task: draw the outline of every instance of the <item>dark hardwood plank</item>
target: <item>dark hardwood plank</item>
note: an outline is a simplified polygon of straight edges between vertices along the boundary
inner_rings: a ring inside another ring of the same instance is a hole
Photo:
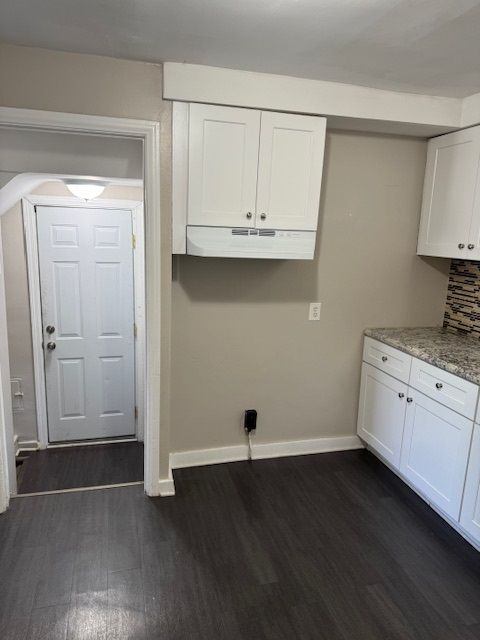
[[[21,474],[18,479],[19,489],[20,494],[84,487],[98,486],[143,481],[143,444],[138,442],[118,443],[49,449],[32,452],[21,467]]]
[[[472,640],[480,638],[480,555],[409,489],[367,451],[346,452],[179,470],[175,472],[176,497],[148,499],[140,486],[14,500],[8,513],[0,516],[0,638],[20,640],[39,637],[104,640],[125,638],[181,640],[283,640]]]

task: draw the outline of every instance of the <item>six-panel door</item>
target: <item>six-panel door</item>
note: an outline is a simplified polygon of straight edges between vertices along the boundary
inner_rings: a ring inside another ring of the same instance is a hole
[[[324,118],[272,112],[261,112],[261,122],[256,214],[256,227],[261,228],[316,231],[317,227],[323,164],[326,122]]]
[[[480,236],[480,195],[478,191],[480,150],[480,131],[478,127],[474,127],[435,138],[429,141],[421,218],[417,254],[469,259],[477,259],[480,254],[478,245]]]
[[[37,220],[44,344],[49,442],[135,435],[134,403],[134,324],[132,233],[131,213],[127,211],[53,207],[37,207]]]
[[[406,406],[407,385],[387,374],[364,362],[362,369],[359,412],[357,430],[359,436],[364,440],[386,460],[396,467],[399,467]]]
[[[401,473],[433,503],[454,519],[458,520],[459,516],[473,425],[472,421],[464,417],[410,387],[408,393],[411,401],[407,403],[400,467]]]
[[[189,165],[188,188],[188,225],[197,225],[233,227],[254,227],[255,221],[258,152],[260,125],[260,112],[256,110],[197,104],[191,104],[189,115]]]
[[[469,459],[463,500],[461,512],[460,523],[467,532],[480,543],[480,425],[475,423]]]

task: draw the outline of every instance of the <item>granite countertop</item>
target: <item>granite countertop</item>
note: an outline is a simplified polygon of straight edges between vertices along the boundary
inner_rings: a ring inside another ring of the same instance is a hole
[[[449,330],[437,327],[427,327],[425,328],[370,328],[365,330],[365,335],[398,349],[410,355],[480,386],[480,339],[473,336],[456,333]]]

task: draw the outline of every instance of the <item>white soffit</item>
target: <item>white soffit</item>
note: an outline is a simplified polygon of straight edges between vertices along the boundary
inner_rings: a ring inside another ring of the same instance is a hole
[[[428,137],[480,123],[480,93],[463,99],[406,93],[331,82],[189,64],[166,62],[164,66],[164,99],[229,105],[312,114],[327,116],[329,128],[347,129]]]

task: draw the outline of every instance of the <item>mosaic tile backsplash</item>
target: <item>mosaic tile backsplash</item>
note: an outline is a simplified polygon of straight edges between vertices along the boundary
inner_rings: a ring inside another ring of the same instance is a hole
[[[467,261],[452,259],[450,270],[447,297],[443,325],[447,328],[474,335],[480,339],[480,262]]]

